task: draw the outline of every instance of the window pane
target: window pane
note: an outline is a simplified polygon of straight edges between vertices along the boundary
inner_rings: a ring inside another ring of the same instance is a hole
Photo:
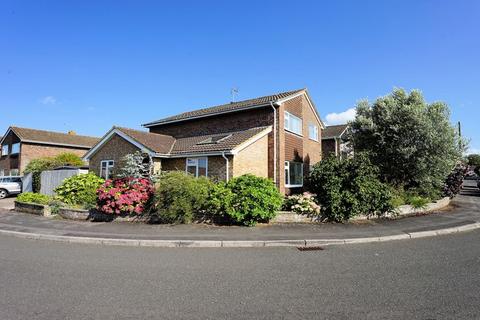
[[[301,163],[297,163],[291,162],[290,165],[290,185],[303,185],[303,164]]]
[[[198,176],[205,176],[207,175],[207,171],[206,168],[199,167],[198,170]]]
[[[16,143],[12,145],[12,152],[10,153],[14,154],[18,154],[20,151],[20,143]]]
[[[2,148],[2,156],[7,155],[8,155],[8,145],[3,145]]]
[[[196,166],[188,166],[187,168],[187,172],[195,176],[196,176]]]
[[[207,159],[205,158],[199,158],[198,161],[198,166],[202,168],[207,168]]]

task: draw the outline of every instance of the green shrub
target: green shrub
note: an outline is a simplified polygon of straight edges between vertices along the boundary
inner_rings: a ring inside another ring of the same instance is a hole
[[[54,157],[55,165],[58,166],[69,166],[80,167],[84,165],[86,165],[85,164],[81,158],[77,155],[73,153],[65,152],[67,153],[62,153]]]
[[[95,207],[97,199],[97,190],[105,181],[92,173],[81,174],[70,177],[64,180],[61,185],[56,188],[55,192],[59,200],[69,205],[77,206],[81,206],[87,209]]]
[[[213,182],[204,177],[196,178],[181,171],[174,171],[162,173],[156,185],[156,189],[154,201],[156,209],[156,214],[162,222],[171,223],[187,223],[191,222],[198,216],[203,214],[207,205],[210,192],[213,187]]]
[[[253,225],[258,222],[265,222],[275,217],[283,202],[283,198],[271,180],[248,174],[230,180],[224,187],[230,191],[225,190],[220,187],[216,191],[221,197],[217,197],[217,201],[222,204],[219,206],[224,208],[223,214],[234,222],[245,225]]]
[[[407,200],[407,203],[410,205],[415,209],[424,209],[430,201],[430,199],[421,196],[416,195],[412,196],[409,196]]]
[[[393,210],[392,201],[392,194],[388,185],[381,182],[378,178],[378,169],[370,163],[364,155],[358,154],[353,158],[344,160],[340,160],[334,157],[330,157],[316,164],[307,180],[307,189],[317,195],[316,198],[321,207],[321,211],[327,220],[340,222],[349,220],[352,217],[363,214],[368,216],[375,215],[380,216]]]
[[[21,202],[32,203],[38,204],[47,205],[51,199],[49,196],[37,193],[29,192],[24,192],[26,193],[22,193],[17,196],[17,201]]]

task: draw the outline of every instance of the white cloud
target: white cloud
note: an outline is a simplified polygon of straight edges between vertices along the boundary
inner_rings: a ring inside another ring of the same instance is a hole
[[[40,99],[40,103],[44,104],[45,105],[53,105],[57,103],[57,99],[55,97],[51,96],[46,96]]]
[[[327,125],[343,124],[355,119],[356,114],[356,110],[355,108],[351,108],[343,112],[337,113],[331,113],[327,114],[326,119]]]

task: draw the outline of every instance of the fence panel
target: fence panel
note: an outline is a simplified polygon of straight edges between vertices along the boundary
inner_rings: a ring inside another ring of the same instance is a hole
[[[22,192],[33,192],[33,185],[32,187],[33,179],[33,175],[32,173],[28,173],[22,177]]]
[[[41,174],[41,182],[40,193],[47,195],[54,195],[54,189],[62,183],[65,179],[75,175],[79,174],[81,170],[76,169],[74,170],[55,170],[43,171]]]

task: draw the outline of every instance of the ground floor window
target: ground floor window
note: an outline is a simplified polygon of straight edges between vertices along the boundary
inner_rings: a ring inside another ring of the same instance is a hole
[[[101,161],[100,172],[100,177],[105,178],[103,179],[108,179],[112,177],[113,170],[114,166],[114,160],[103,160]]]
[[[186,161],[186,172],[191,174],[195,176],[196,177],[204,176],[208,176],[208,158],[204,157],[202,158],[187,158]]]
[[[0,176],[5,176],[5,170],[4,169],[0,169]]]
[[[285,161],[285,183],[286,187],[302,187],[303,185],[303,163],[299,162],[297,162]]]
[[[10,172],[10,176],[18,176],[19,174],[19,169],[11,169]]]

